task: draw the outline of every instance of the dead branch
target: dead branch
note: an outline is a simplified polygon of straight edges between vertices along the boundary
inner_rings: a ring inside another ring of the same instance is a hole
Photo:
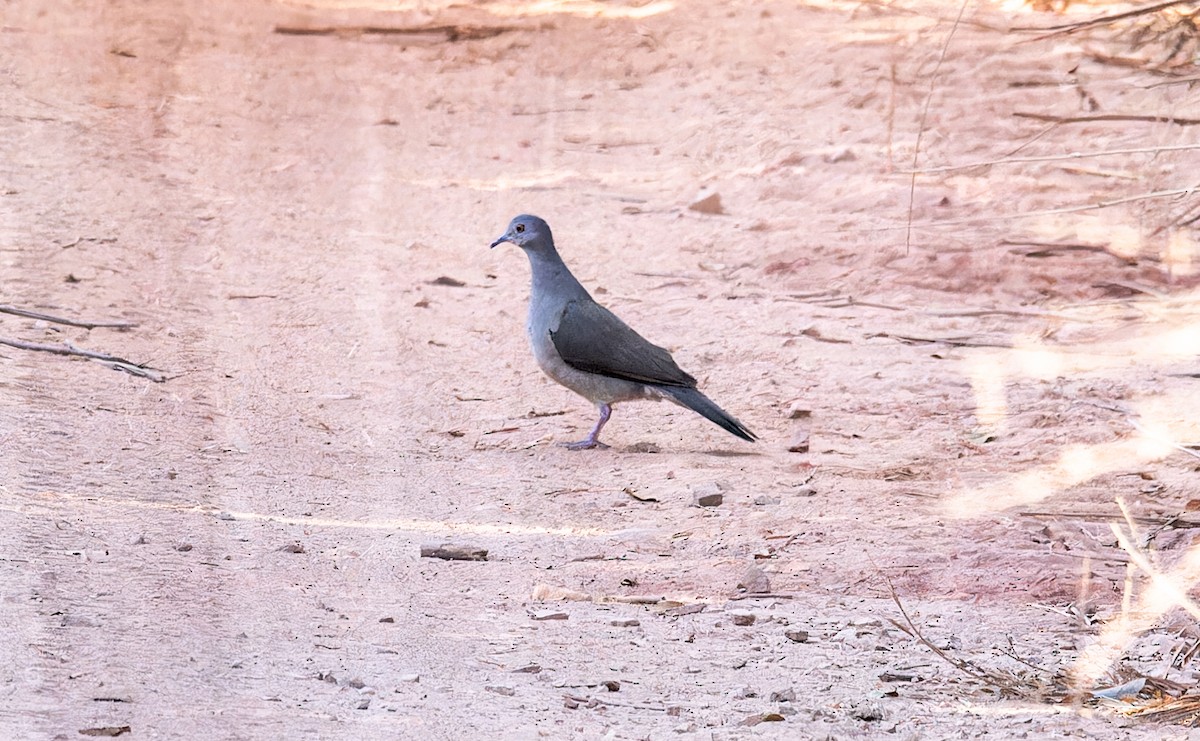
[[[601,705],[616,707],[625,707],[634,709],[661,712],[666,712],[668,708],[664,707],[636,703],[608,700],[593,696],[583,696],[571,694],[564,694],[564,700],[569,703],[590,707]]]
[[[1150,192],[1088,204],[994,216],[979,216],[937,221],[929,221],[910,224],[868,227],[854,227],[832,230],[839,233],[880,232],[916,228],[927,228],[997,223],[1039,217],[1076,213],[1112,207],[1151,199],[1191,195],[1196,192],[1196,187],[1189,187],[1162,191]]]
[[[129,329],[138,326],[133,322],[118,321],[114,322],[88,322],[63,318],[9,305],[0,305],[0,312],[17,316],[88,329],[101,328]]]
[[[1114,412],[1121,415],[1129,425],[1142,434],[1188,455],[1200,458],[1200,453],[1187,446],[1167,437],[1161,433],[1157,433],[1147,429],[1141,424],[1135,412],[1122,406],[1105,404],[1093,401],[1086,401],[1081,403]]]
[[[1093,284],[1093,287],[1102,288],[1119,288],[1134,294],[1140,294],[1163,300],[1168,300],[1169,296],[1162,292],[1149,287],[1137,285],[1131,282],[1123,281],[1102,281]]]
[[[1196,82],[1200,82],[1200,76],[1191,76],[1187,77],[1178,77],[1153,83],[1145,86],[1145,89],[1150,89],[1161,86],[1183,84],[1190,84]]]
[[[1152,66],[1147,60],[1135,57],[1125,57],[1103,54],[1094,52],[1087,55],[1091,60],[1101,63],[1163,76],[1173,76],[1172,72]]]
[[[1150,560],[1148,554],[1130,540],[1130,536],[1136,536],[1133,519],[1127,515],[1125,519],[1129,529],[1129,535],[1116,523],[1110,523],[1110,528],[1120,548],[1126,552],[1132,563],[1144,573],[1159,591],[1169,598],[1173,605],[1181,608],[1195,619],[1200,619],[1200,607],[1189,596],[1186,591],[1158,569]],[[1118,505],[1127,513],[1126,504],[1118,498]]]
[[[1052,678],[1054,677],[1054,673],[1021,657],[1017,652],[1011,636],[1006,636],[1008,646],[999,649],[1001,654],[1016,662],[1024,665],[1038,672],[1046,675]]]
[[[1035,241],[1011,240],[1002,240],[1001,244],[1009,246],[1027,246],[1040,248],[1032,251],[1015,250],[1011,253],[1034,258],[1048,257],[1069,252],[1089,252],[1109,255],[1127,265],[1138,265],[1138,260],[1116,254],[1107,248],[1099,245],[1044,242]]]
[[[836,308],[859,307],[872,308],[895,311],[905,311],[904,307],[900,307],[884,304],[859,300],[847,295],[841,303],[825,303],[826,308]]]
[[[920,174],[928,174],[949,172],[1001,165],[1022,164],[1063,161],[1135,154],[1156,154],[1164,152],[1200,149],[1200,144],[1186,144],[1155,147],[1142,147],[1092,151],[1088,152],[1073,152],[1051,155],[1019,157],[1012,157],[978,161],[964,164],[922,168],[913,172]]]
[[[1068,123],[1112,122],[1138,122],[1171,123],[1183,126],[1200,125],[1200,119],[1184,118],[1166,114],[1157,115],[1153,114],[1146,115],[1136,114],[1101,114],[1085,116],[1059,116],[1034,112],[1014,111],[1012,116],[1059,124]]]
[[[967,338],[924,338],[884,332],[867,334],[864,339],[884,338],[891,339],[907,344],[942,344],[959,347],[990,347],[1010,349],[1013,347],[1012,342],[975,340]]]
[[[1084,21],[1045,27],[1015,27],[1010,30],[1017,32],[1032,32],[1036,33],[1051,32],[1034,40],[1038,40],[1058,35],[1072,33],[1076,31],[1108,24],[1117,21],[1149,14],[1178,5],[1189,4],[1195,0],[1168,0],[1160,3],[1132,10],[1105,16],[1101,16]]]
[[[912,169],[916,170],[921,147],[921,142],[939,71],[945,59],[951,42],[961,22],[968,4],[968,0],[963,0],[953,24],[950,29],[943,44],[936,64],[929,78],[929,88],[924,101],[922,110],[918,125],[917,135],[914,147]],[[916,173],[910,176],[910,186],[907,219],[909,227],[906,231],[906,254],[911,246],[911,227],[915,205]]]
[[[488,560],[488,549],[473,545],[446,543],[421,545],[419,555],[423,558],[436,558],[444,560],[483,561]]]
[[[1083,322],[1090,321],[1080,319],[1060,313],[1034,309],[1027,310],[995,308],[991,309],[966,309],[958,310],[942,309],[921,311],[917,313],[929,316],[946,318],[963,317],[1007,316],[1031,318],[1043,318]]]
[[[1156,236],[1169,229],[1190,226],[1198,220],[1200,220],[1200,208],[1193,208],[1189,209],[1185,209],[1184,212],[1171,221],[1165,224],[1160,226],[1153,231],[1152,235]]]
[[[1163,442],[1175,449],[1186,454],[1196,458],[1200,458],[1200,453],[1186,446],[1175,441],[1153,433],[1145,428],[1136,418],[1131,416],[1127,418],[1127,422],[1137,430],[1148,437],[1156,438],[1159,442]]]
[[[80,349],[69,345],[55,345],[35,343],[0,338],[0,345],[5,345],[20,349],[32,351],[48,352],[53,354],[86,358],[100,362],[114,369],[119,370],[160,384],[168,379],[164,372],[114,356],[102,353]]]
[[[1058,124],[1049,124],[1039,132],[1026,139],[1026,140],[1007,152],[1005,156],[1014,156],[1047,135],[1058,129]]]
[[[887,0],[863,0],[858,5],[864,7],[874,7],[883,9],[890,13],[905,15],[932,21],[937,24],[954,23],[955,19],[937,14],[933,14],[914,8],[906,8]],[[975,18],[963,20],[959,17],[960,25],[965,25],[982,30],[1003,34],[1009,31],[1008,27],[989,23]],[[851,12],[851,17],[857,16],[858,10]]]
[[[891,311],[912,313],[937,317],[978,317],[994,315],[1054,319],[1083,322],[1091,321],[1060,313],[1034,309],[1007,309],[999,308],[914,310],[906,307],[860,300],[849,295],[825,292],[818,294],[794,294],[778,297],[774,300],[819,304],[825,308],[836,309],[855,307],[873,308]],[[821,336],[810,328],[801,332],[800,335],[827,342],[843,343],[848,341]],[[1011,242],[1006,240],[999,243],[1003,246],[1022,244],[1039,245],[1044,243],[1022,242]]]
[[[904,625],[888,617],[893,625],[910,635],[952,666],[976,679],[991,684],[995,684],[995,678],[992,673],[970,662],[954,657],[925,637],[920,629],[912,619],[900,599],[890,578],[881,571],[892,600],[899,610],[904,620]]]
[[[1128,520],[1126,516],[1119,513],[1077,512],[1065,511],[1061,512],[1041,511],[1019,511],[1018,515],[1027,517],[1090,521],[1105,521]],[[1140,524],[1162,529],[1167,527],[1181,529],[1200,528],[1200,520],[1193,520],[1185,519],[1180,516],[1173,516],[1165,518],[1142,516],[1132,516],[1132,520]]]
[[[273,32],[283,35],[352,37],[366,35],[395,36],[443,36],[445,41],[453,42],[468,40],[486,39],[516,30],[516,27],[504,26],[436,25],[432,26],[398,27],[364,26],[334,26],[324,27],[276,26]]]

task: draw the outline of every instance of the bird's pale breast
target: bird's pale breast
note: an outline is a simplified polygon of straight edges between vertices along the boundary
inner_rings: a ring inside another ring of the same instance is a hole
[[[550,333],[557,328],[557,317],[545,312],[531,304],[527,327],[532,351],[540,368],[553,380],[594,403],[610,403],[645,398],[658,399],[661,395],[653,393],[643,384],[582,371],[570,366],[562,359],[554,345]]]

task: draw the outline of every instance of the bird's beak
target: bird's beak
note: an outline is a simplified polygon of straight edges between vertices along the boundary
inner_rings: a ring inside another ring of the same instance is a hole
[[[491,243],[490,248],[494,248],[500,244],[506,242],[510,241],[507,234],[502,236]]]

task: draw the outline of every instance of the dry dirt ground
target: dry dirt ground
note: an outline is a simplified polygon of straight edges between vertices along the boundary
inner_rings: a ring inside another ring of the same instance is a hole
[[[1181,36],[1134,40],[1127,25],[1043,38],[1013,27],[1055,25],[1128,8],[1072,5],[1064,16],[968,2],[961,24],[951,3],[694,2],[286,3],[14,0],[0,7],[0,302],[61,316],[138,322],[130,331],[76,328],[0,313],[0,337],[106,351],[166,372],[160,384],[89,361],[0,346],[0,736],[7,738],[630,738],[1179,738],[1189,731],[1088,700],[1060,702],[1069,687],[1090,691],[1145,674],[1191,687],[1196,679],[1197,477],[1200,325],[1193,195],[1197,99],[1170,49]],[[611,450],[572,453],[555,445],[586,433],[594,411],[538,372],[522,334],[529,267],[519,249],[486,247],[520,211],[547,217],[567,261],[599,298],[700,378],[703,389],[763,437],[746,445],[687,411],[659,403],[619,407],[606,432]],[[420,558],[420,546],[444,541],[489,549],[484,563]],[[811,452],[787,452],[801,424],[791,411],[811,410]],[[919,131],[921,168],[1022,160],[923,172],[909,183]],[[738,599],[757,566],[769,595]],[[687,207],[717,192],[723,215]],[[693,506],[703,493],[722,493],[719,507]]]

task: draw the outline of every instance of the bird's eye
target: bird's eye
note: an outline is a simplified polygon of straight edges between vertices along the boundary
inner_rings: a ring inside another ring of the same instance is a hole
[[[525,232],[525,226],[522,224],[518,224],[515,228],[516,232],[521,233]]]

